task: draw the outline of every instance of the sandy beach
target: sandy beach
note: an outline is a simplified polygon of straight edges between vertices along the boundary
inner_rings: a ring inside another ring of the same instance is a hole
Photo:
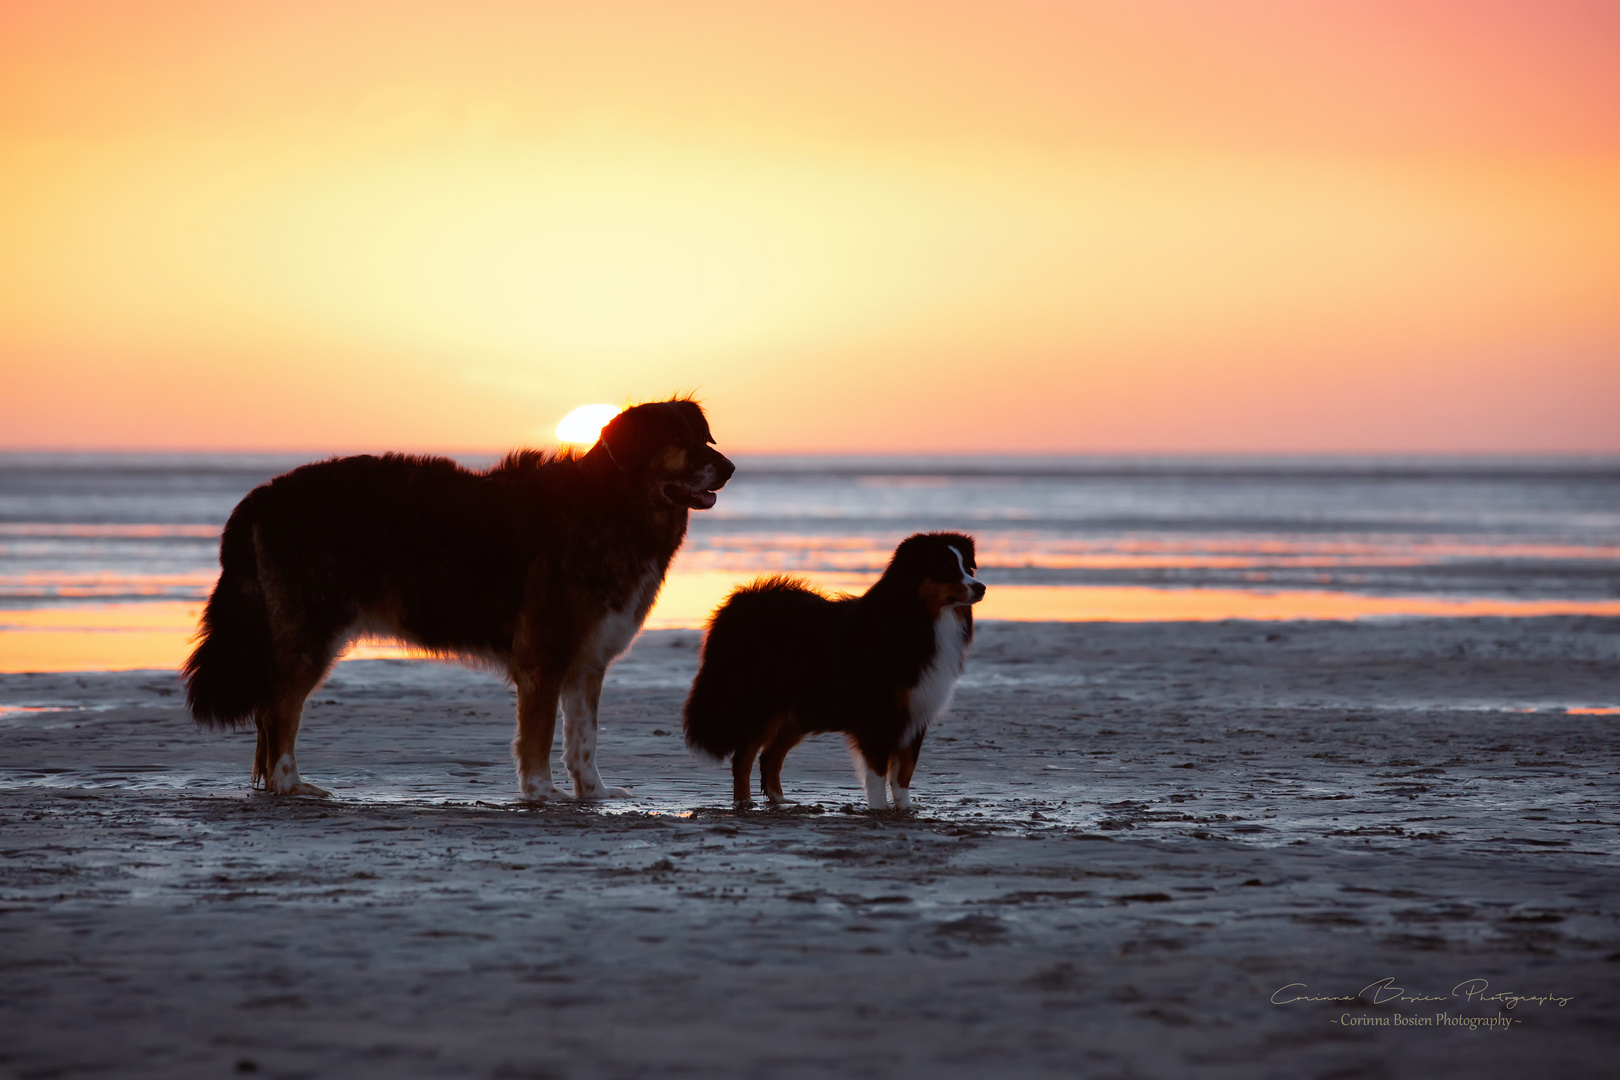
[[[682,1080],[1555,1080],[1620,1077],[1620,0],[1012,3],[199,3],[189,0],[0,3],[0,1080]],[[785,805],[733,804],[730,766],[688,752],[680,717],[711,618],[741,585],[783,574],[830,593],[867,594],[916,533],[972,537],[923,580],[902,556],[872,607],[984,585],[964,677],[923,745],[906,810],[872,810],[841,738],[813,738],[786,757]],[[596,750],[571,749],[623,798],[522,803],[513,759],[515,692],[499,675],[426,657],[429,648],[504,658],[545,695],[556,673],[579,709],[634,623],[639,637],[606,674]],[[290,702],[347,634],[360,635],[304,705],[292,798],[251,789],[257,732],[198,730],[177,673],[195,655],[200,714],[265,720],[262,772],[289,791]]]
[[[1563,618],[1300,623],[984,624],[953,710],[924,748],[914,814],[864,813],[841,745],[818,739],[791,755],[783,779],[795,808],[736,812],[726,802],[727,772],[686,754],[677,715],[699,639],[695,631],[649,631],[611,675],[604,699],[603,773],[635,794],[611,805],[526,808],[513,802],[509,691],[491,676],[447,666],[382,660],[346,662],[313,700],[299,748],[305,776],[334,790],[332,800],[276,800],[246,790],[252,735],[203,735],[184,716],[172,672],[4,676],[0,949],[8,991],[0,1000],[0,1066],[9,1076],[881,1076],[1316,1077],[1601,1075],[1620,1045],[1613,1019],[1620,974],[1616,716],[1620,695],[1620,620]]]

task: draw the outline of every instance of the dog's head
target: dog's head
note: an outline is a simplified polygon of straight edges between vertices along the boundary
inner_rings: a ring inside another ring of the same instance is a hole
[[[701,510],[714,507],[718,491],[736,471],[732,462],[714,448],[712,435],[699,404],[686,398],[638,405],[622,411],[602,429],[597,445],[632,482],[644,486],[652,501]]]
[[[973,538],[963,534],[951,533],[921,533],[907,538],[895,551],[885,575],[898,577],[913,588],[934,616],[949,608],[968,608],[983,598],[986,587],[975,578],[976,558]]]

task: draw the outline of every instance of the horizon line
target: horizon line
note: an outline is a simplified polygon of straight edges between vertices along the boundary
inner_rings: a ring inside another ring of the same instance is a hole
[[[1215,449],[1201,450],[942,450],[928,449],[906,450],[725,450],[731,458],[846,461],[921,459],[963,461],[1190,461],[1195,460],[1262,461],[1494,462],[1543,461],[1620,463],[1620,450],[1296,450],[1292,449],[1246,450]],[[557,450],[561,444],[535,441],[501,449],[459,447],[453,448],[386,449],[371,447],[326,448],[44,447],[0,447],[0,457],[171,457],[304,458],[310,460],[383,453],[460,458],[499,458],[519,449]]]

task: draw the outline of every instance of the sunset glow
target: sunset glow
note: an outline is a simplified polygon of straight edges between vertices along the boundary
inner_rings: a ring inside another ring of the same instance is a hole
[[[621,411],[615,406],[603,404],[583,405],[573,410],[558,423],[555,430],[556,439],[562,443],[589,446],[597,442],[601,429]]]
[[[726,450],[1616,451],[1620,434],[1620,8],[1569,0],[1478,5],[1439,0],[1034,3],[472,3],[214,5],[185,0],[68,0],[0,8],[0,446],[29,447],[497,449],[551,439],[549,421],[582,400],[636,401],[695,391]]]
[[[979,618],[1018,621],[1102,621],[1107,622],[1332,619],[1411,617],[1527,617],[1553,615],[1620,616],[1620,600],[1534,600],[1377,596],[1333,592],[1107,587],[996,586],[974,610]],[[177,669],[192,649],[201,603],[150,602],[33,609],[0,613],[0,673],[53,671]],[[732,589],[757,575],[698,570],[671,572],[644,626],[648,629],[699,629]],[[344,654],[345,659],[421,658],[425,654],[393,639],[367,638],[356,641]],[[870,586],[873,575],[818,576],[814,583],[823,588],[860,593]],[[1569,712],[1609,714],[1610,709],[1578,708]]]

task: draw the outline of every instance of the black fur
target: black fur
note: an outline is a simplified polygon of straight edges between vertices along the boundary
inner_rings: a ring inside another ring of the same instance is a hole
[[[825,595],[798,579],[778,575],[737,589],[710,620],[699,670],[685,703],[684,728],[688,746],[715,758],[733,758],[734,797],[746,800],[753,757],[762,751],[761,778],[767,797],[780,801],[780,760],[805,735],[840,731],[874,772],[886,775],[895,756],[902,758],[906,788],[928,718],[915,725],[908,698],[936,654],[936,618],[959,619],[964,651],[972,636],[971,604],[983,596],[983,585],[963,586],[963,569],[971,574],[976,565],[972,537],[954,533],[930,533],[911,536],[898,547],[881,578],[861,597]],[[962,553],[959,566],[953,546]]]
[[[591,636],[611,613],[631,611],[638,627],[686,531],[689,509],[709,506],[734,467],[712,447],[708,425],[696,402],[677,400],[629,408],[609,423],[597,444],[582,455],[517,451],[486,471],[471,471],[446,458],[396,455],[348,457],[302,466],[254,490],[234,509],[221,541],[221,576],[202,617],[200,642],[184,668],[189,704],[198,722],[218,728],[254,722],[261,733],[254,778],[265,779],[281,751],[291,751],[303,700],[354,633],[388,634],[435,654],[467,657],[495,665],[519,683],[521,744],[525,693],[533,698],[532,736],[545,736],[545,782],[549,785],[550,739],[560,686],[590,665]],[[539,748],[530,746],[530,765],[537,770]]]
[[[268,700],[271,683],[271,647],[268,616],[258,578],[250,494],[233,511],[223,531],[220,550],[221,576],[204,610],[199,627],[200,641],[181,671],[187,685],[187,704],[199,724],[216,728],[231,728],[251,719],[255,710]]]

